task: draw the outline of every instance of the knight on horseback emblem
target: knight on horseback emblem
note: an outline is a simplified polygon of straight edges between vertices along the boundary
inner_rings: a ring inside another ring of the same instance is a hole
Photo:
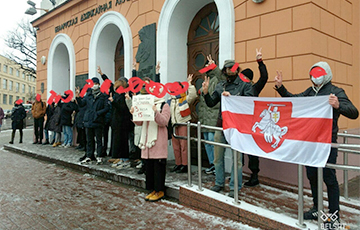
[[[278,107],[286,106],[287,105],[279,104],[268,104],[268,109],[265,109],[261,112],[260,117],[261,118],[260,122],[255,122],[255,123],[252,128],[252,132],[256,133],[256,128],[258,128],[262,131],[259,132],[264,134],[264,138],[266,142],[271,144],[273,141],[273,139],[275,139],[275,143],[274,143],[270,146],[275,149],[278,145],[282,137],[287,133],[288,129],[288,127],[284,126],[285,127],[281,127],[277,124],[280,119],[280,111],[278,111]],[[273,110],[270,109],[273,107]]]

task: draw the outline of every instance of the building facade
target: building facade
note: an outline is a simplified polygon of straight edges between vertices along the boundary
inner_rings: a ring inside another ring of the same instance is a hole
[[[310,86],[309,75],[309,68],[318,61],[327,61],[332,68],[334,84],[344,89],[351,100],[358,108],[360,103],[359,60],[359,2],[354,0],[266,0],[260,3],[250,0],[73,0],[62,2],[52,10],[32,22],[33,26],[38,28],[37,47],[38,54],[37,77],[37,93],[42,93],[44,98],[49,96],[50,89],[60,94],[69,89],[74,90],[80,79],[91,78],[97,75],[97,65],[113,80],[121,76],[131,77],[132,64],[142,42],[138,32],[145,26],[156,23],[156,60],[161,62],[161,83],[183,81],[190,72],[195,74],[193,85],[200,85],[203,77],[197,71],[203,67],[206,61],[206,55],[211,54],[221,68],[225,59],[234,59],[239,62],[241,68],[251,68],[254,72],[254,80],[258,80],[259,74],[255,57],[255,49],[262,47],[263,57],[269,73],[269,80],[260,97],[279,97],[273,89],[276,70],[282,70],[284,77],[284,84],[293,93],[301,92]],[[261,172],[265,175],[293,183],[297,172],[297,167],[262,159]],[[338,123],[342,130],[358,130],[360,126],[359,119],[353,121],[342,117]],[[284,170],[292,171],[285,175]],[[41,92],[41,83],[45,90]]]
[[[12,61],[5,57],[0,55],[0,106],[4,109],[12,109],[16,100],[21,99],[25,102],[24,103],[33,101],[35,97],[36,91],[36,78],[28,74],[23,70],[17,64],[12,62]]]

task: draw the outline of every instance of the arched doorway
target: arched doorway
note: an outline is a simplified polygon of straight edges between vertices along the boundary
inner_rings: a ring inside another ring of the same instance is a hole
[[[200,74],[198,71],[203,68],[207,61],[207,55],[211,54],[211,56],[218,65],[219,51],[219,20],[217,8],[215,3],[210,3],[202,8],[195,16],[190,25],[188,35],[188,74],[194,74],[192,84],[194,84],[197,90],[201,88],[202,83],[204,79],[205,74]],[[191,122],[198,122],[197,112],[198,112],[197,106],[199,101],[198,97],[190,106],[192,119]],[[197,147],[196,143],[192,143],[192,161],[197,162]],[[202,165],[208,165],[208,161],[204,145],[202,145]],[[192,135],[196,136],[196,131],[192,129]]]
[[[124,44],[123,39],[121,36],[118,42],[116,47],[114,60],[115,62],[115,81],[119,79],[120,77],[124,77]]]
[[[210,3],[204,7],[197,13],[192,22],[189,29],[188,38],[188,74],[194,74],[193,79],[193,83],[196,87],[197,91],[200,88],[205,76],[204,74],[200,74],[198,71],[203,68],[207,60],[206,56],[210,54],[217,64],[218,63],[219,51],[219,21],[217,8],[215,3]],[[196,122],[197,120],[197,116],[195,112],[195,107],[198,102],[198,99],[191,105],[193,121]]]
[[[63,94],[67,90],[75,91],[75,75],[76,71],[75,66],[75,53],[73,44],[69,36],[65,34],[58,34],[51,43],[48,56],[47,82],[47,88],[46,90],[47,94],[47,98],[50,97],[50,91],[52,90],[59,94]]]

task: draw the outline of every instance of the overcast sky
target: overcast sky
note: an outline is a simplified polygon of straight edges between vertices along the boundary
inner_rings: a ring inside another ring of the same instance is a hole
[[[4,42],[4,38],[8,37],[7,36],[7,32],[16,28],[19,21],[20,23],[22,19],[23,19],[31,21],[35,20],[36,18],[40,16],[40,14],[33,15],[33,16],[25,14],[26,9],[30,7],[31,6],[27,4],[27,0],[1,0],[0,3],[1,3],[0,24],[0,55],[4,55],[7,48],[7,47]],[[31,0],[36,3],[36,7],[40,8],[40,4],[41,0]]]

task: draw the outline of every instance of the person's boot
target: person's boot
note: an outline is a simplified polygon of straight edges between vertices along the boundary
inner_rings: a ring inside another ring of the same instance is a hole
[[[244,184],[245,187],[254,187],[258,185],[259,185],[258,175],[259,174],[255,173],[253,175],[252,173],[250,180],[245,183]]]
[[[15,135],[15,132],[12,132],[11,138],[11,142],[10,140],[9,144],[13,144],[14,139]]]
[[[23,139],[23,134],[24,133],[20,132],[20,138],[19,142],[20,144],[24,142],[22,141]]]

